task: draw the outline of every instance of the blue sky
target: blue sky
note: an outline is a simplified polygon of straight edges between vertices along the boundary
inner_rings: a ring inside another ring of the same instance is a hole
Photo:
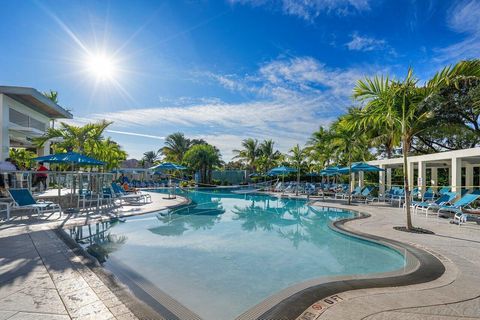
[[[477,57],[480,49],[480,0],[452,1],[416,0],[246,0],[96,1],[0,1],[2,12],[9,12],[0,19],[0,84],[34,87],[41,91],[52,89],[58,91],[61,105],[73,110],[76,124],[105,119],[115,121],[108,134],[122,145],[131,157],[140,157],[146,151],[163,147],[163,137],[175,131],[183,131],[188,137],[202,138],[219,147],[227,161],[233,152],[243,138],[274,139],[279,149],[284,152],[297,143],[304,144],[312,132],[321,125],[327,125],[353,103],[350,97],[355,81],[362,77],[383,74],[400,77],[412,66],[422,82],[443,66],[467,58]],[[87,67],[88,56],[102,55],[113,64],[114,75],[102,80]]]

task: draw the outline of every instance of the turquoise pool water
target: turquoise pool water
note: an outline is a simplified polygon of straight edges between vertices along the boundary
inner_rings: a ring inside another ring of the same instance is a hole
[[[95,225],[71,231],[72,236],[84,240],[80,242],[108,268],[120,262],[134,272],[139,274],[204,319],[232,319],[269,296],[295,283],[322,276],[361,274],[392,271],[404,267],[404,257],[395,251],[380,245],[340,234],[329,228],[330,221],[354,216],[352,212],[336,209],[311,207],[303,200],[281,199],[263,195],[241,195],[222,190],[204,190],[185,194],[193,201],[191,205],[177,210],[128,218],[123,222]]]

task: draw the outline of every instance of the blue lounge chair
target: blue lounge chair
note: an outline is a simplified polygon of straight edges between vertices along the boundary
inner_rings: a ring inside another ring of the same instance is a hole
[[[449,192],[443,194],[437,199],[433,202],[417,202],[411,203],[415,213],[419,211],[424,211],[428,218],[428,214],[429,210],[434,210],[446,204],[450,203],[456,198],[458,194],[453,192]]]
[[[447,186],[449,187],[443,187],[437,192],[441,195],[445,193],[450,192],[451,188],[452,187]]]
[[[335,199],[339,198],[344,199],[348,198],[349,194],[348,190],[348,186],[347,185],[347,189],[343,191],[336,193],[335,194]],[[359,186],[358,186],[352,191],[351,196],[354,197],[361,194],[362,190],[363,189]]]
[[[12,189],[8,189],[9,194],[13,201],[14,207],[18,208],[22,208],[30,209],[34,210],[37,214],[48,212],[54,212],[58,211],[61,216],[62,210],[60,205],[49,201],[36,200],[28,189]]]
[[[466,194],[458,200],[451,205],[444,205],[439,207],[438,210],[438,214],[440,217],[440,214],[446,212],[444,213],[452,212],[456,214],[462,214],[462,208],[466,208],[470,206],[470,204],[477,200],[480,196],[480,195],[474,194]]]
[[[129,203],[140,203],[141,200],[144,203],[148,202],[146,201],[151,201],[151,197],[149,194],[139,193],[134,193],[128,194],[117,184],[113,182],[112,181],[111,187],[112,185],[113,194],[116,198],[116,199],[125,201]]]

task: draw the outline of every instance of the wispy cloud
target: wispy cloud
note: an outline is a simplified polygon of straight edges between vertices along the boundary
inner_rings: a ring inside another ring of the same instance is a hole
[[[132,136],[149,138],[161,140],[164,140],[165,138],[166,137],[153,135],[139,133],[133,132],[124,131],[112,130],[106,130],[106,132]]]
[[[202,138],[219,147],[226,161],[233,157],[232,150],[239,147],[241,140],[250,137],[261,139],[273,139],[281,151],[286,152],[296,143],[304,144],[312,132],[320,126],[328,125],[350,105],[351,92],[356,80],[372,72],[373,68],[359,68],[339,69],[331,68],[311,57],[294,57],[277,59],[261,65],[255,73],[246,75],[238,74],[225,75],[208,72],[202,74],[197,72],[196,77],[204,78],[239,94],[247,93],[252,97],[242,102],[231,103],[214,99],[200,100],[193,104],[180,105],[175,103],[168,106],[118,110],[114,112],[93,114],[88,120],[92,121],[103,119],[114,121],[113,129],[115,133],[135,135],[161,139],[161,136],[145,134],[145,128],[158,128],[162,134],[170,134],[166,130],[184,131],[188,136]]]
[[[458,42],[443,48],[439,48],[435,50],[437,54],[436,60],[440,62],[453,62],[462,59],[468,59],[478,57],[478,53],[480,52],[480,0],[469,0],[467,1],[462,1],[453,5],[449,11],[451,12],[447,20],[448,26],[454,31],[458,33],[464,34],[464,39]]]
[[[231,3],[236,4],[247,4],[253,6],[253,7],[264,6],[273,10],[280,8],[283,14],[295,16],[308,21],[314,21],[322,12],[331,13],[331,12],[342,15],[345,15],[368,10],[370,9],[369,0],[227,0]]]
[[[361,35],[356,32],[351,35],[351,41],[345,44],[349,50],[361,51],[365,51],[382,50],[386,49],[389,47],[386,41],[382,39],[378,39],[371,37]]]

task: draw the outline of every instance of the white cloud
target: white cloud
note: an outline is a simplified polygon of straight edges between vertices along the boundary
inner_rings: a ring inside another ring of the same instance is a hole
[[[365,51],[382,50],[389,48],[389,47],[386,41],[382,39],[377,39],[372,37],[362,36],[355,32],[351,36],[352,40],[345,44],[349,50],[361,51]]]
[[[455,62],[461,59],[466,59],[477,58],[480,51],[480,0],[470,0],[468,1],[462,1],[452,6],[449,11],[451,12],[448,17],[447,24],[453,31],[464,34],[464,39],[458,42],[444,48],[440,48],[435,50],[438,55],[435,59],[440,62]]]
[[[281,10],[284,14],[299,17],[308,21],[312,21],[318,17],[323,12],[329,13],[333,12],[338,14],[345,15],[356,12],[365,11],[370,9],[369,0],[229,0],[230,3],[237,4],[248,4],[254,7],[262,6],[266,6],[273,9],[281,8]]]
[[[209,72],[195,75],[211,81],[241,95],[247,92],[252,97],[243,102],[229,103],[214,99],[199,100],[193,104],[181,105],[173,102],[170,106],[137,108],[105,113],[94,114],[88,119],[76,119],[83,122],[105,119],[115,122],[111,129],[117,133],[160,139],[174,130],[184,132],[188,137],[203,138],[220,149],[226,161],[230,160],[233,155],[232,150],[240,147],[240,141],[251,136],[260,140],[273,139],[280,151],[286,152],[296,143],[303,145],[314,131],[321,125],[328,125],[350,105],[350,96],[356,80],[371,72],[371,68],[361,68],[339,69],[330,68],[312,57],[296,57],[275,60],[260,66],[257,72],[249,75],[217,75]],[[141,154],[144,150],[132,153]]]

